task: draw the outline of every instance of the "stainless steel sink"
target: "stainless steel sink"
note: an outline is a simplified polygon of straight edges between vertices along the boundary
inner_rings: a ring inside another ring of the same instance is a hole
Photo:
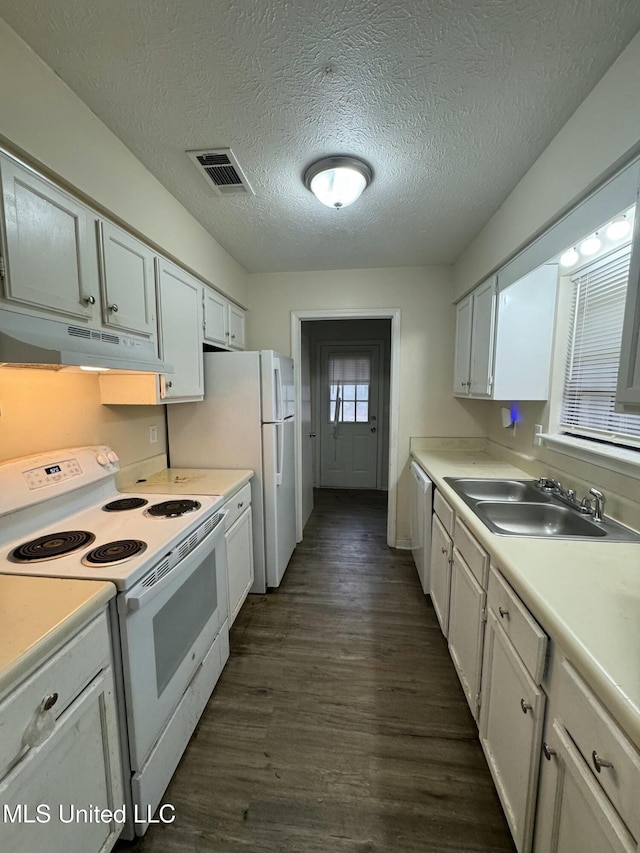
[[[552,499],[550,494],[544,492],[536,486],[534,480],[528,481],[509,479],[453,478],[445,478],[458,494],[463,495],[475,500],[519,502],[523,501],[548,502]]]
[[[524,503],[479,501],[476,505],[476,512],[494,532],[511,535],[542,537],[592,537],[599,538],[608,535],[601,523],[597,523],[568,507],[542,503]]]
[[[640,534],[606,517],[599,521],[568,504],[549,491],[539,487],[536,480],[496,479],[486,478],[454,478],[443,478],[485,525],[496,535],[560,539],[591,539],[597,541],[622,542],[640,542]]]

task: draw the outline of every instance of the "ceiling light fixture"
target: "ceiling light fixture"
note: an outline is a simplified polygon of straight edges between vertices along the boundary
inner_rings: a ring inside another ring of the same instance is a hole
[[[306,170],[303,177],[304,184],[316,197],[324,205],[338,209],[349,205],[356,201],[372,180],[373,174],[371,167],[364,161],[354,157],[342,155],[334,155],[317,161],[309,166]]]
[[[619,240],[627,236],[631,230],[631,225],[625,214],[623,214],[612,221],[607,228],[606,235],[610,240]]]
[[[575,247],[566,251],[561,255],[560,260],[560,265],[564,267],[569,267],[573,265],[578,262],[579,258],[579,254],[575,248]]]
[[[600,250],[602,244],[597,232],[583,241],[580,246],[580,252],[587,257],[595,254]]]

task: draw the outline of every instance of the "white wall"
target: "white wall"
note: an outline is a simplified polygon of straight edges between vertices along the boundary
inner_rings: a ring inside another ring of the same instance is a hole
[[[240,303],[245,305],[247,296],[246,272],[204,229],[134,156],[129,150],[27,45],[0,18],[0,138],[5,146],[17,154],[25,154],[35,167],[42,166],[53,177],[59,178],[148,240]]]
[[[475,239],[457,259],[454,269],[454,279],[456,298],[462,295],[530,241],[533,236],[542,231],[636,151],[640,145],[640,34],[638,34],[579,107]]]
[[[270,274],[249,275],[249,297],[248,334],[251,348],[275,348],[290,354],[290,315],[293,310],[317,309],[401,308],[398,472],[397,537],[400,542],[409,540],[410,511],[409,440],[411,436],[476,436],[485,434],[483,404],[474,406],[468,401],[460,401],[452,397],[454,314],[451,296],[451,270],[447,267],[429,267]]]

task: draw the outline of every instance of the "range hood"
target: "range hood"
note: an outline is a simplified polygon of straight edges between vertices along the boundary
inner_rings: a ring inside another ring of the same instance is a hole
[[[0,309],[0,365],[29,365],[46,368],[71,366],[76,367],[82,366],[108,369],[165,373],[173,373],[173,367],[160,361],[156,355],[154,342],[139,339],[122,334],[14,312]]]

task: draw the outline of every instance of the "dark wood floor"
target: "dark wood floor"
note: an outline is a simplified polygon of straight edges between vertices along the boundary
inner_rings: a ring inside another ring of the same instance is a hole
[[[316,507],[279,589],[265,596],[249,596],[231,631],[231,657],[163,801],[175,805],[177,817],[173,825],[152,827],[135,849],[146,853],[300,851],[304,853],[406,853],[434,851],[514,851],[468,708],[429,601],[421,592],[410,552],[396,551],[386,546],[386,493],[324,490],[316,492]]]

